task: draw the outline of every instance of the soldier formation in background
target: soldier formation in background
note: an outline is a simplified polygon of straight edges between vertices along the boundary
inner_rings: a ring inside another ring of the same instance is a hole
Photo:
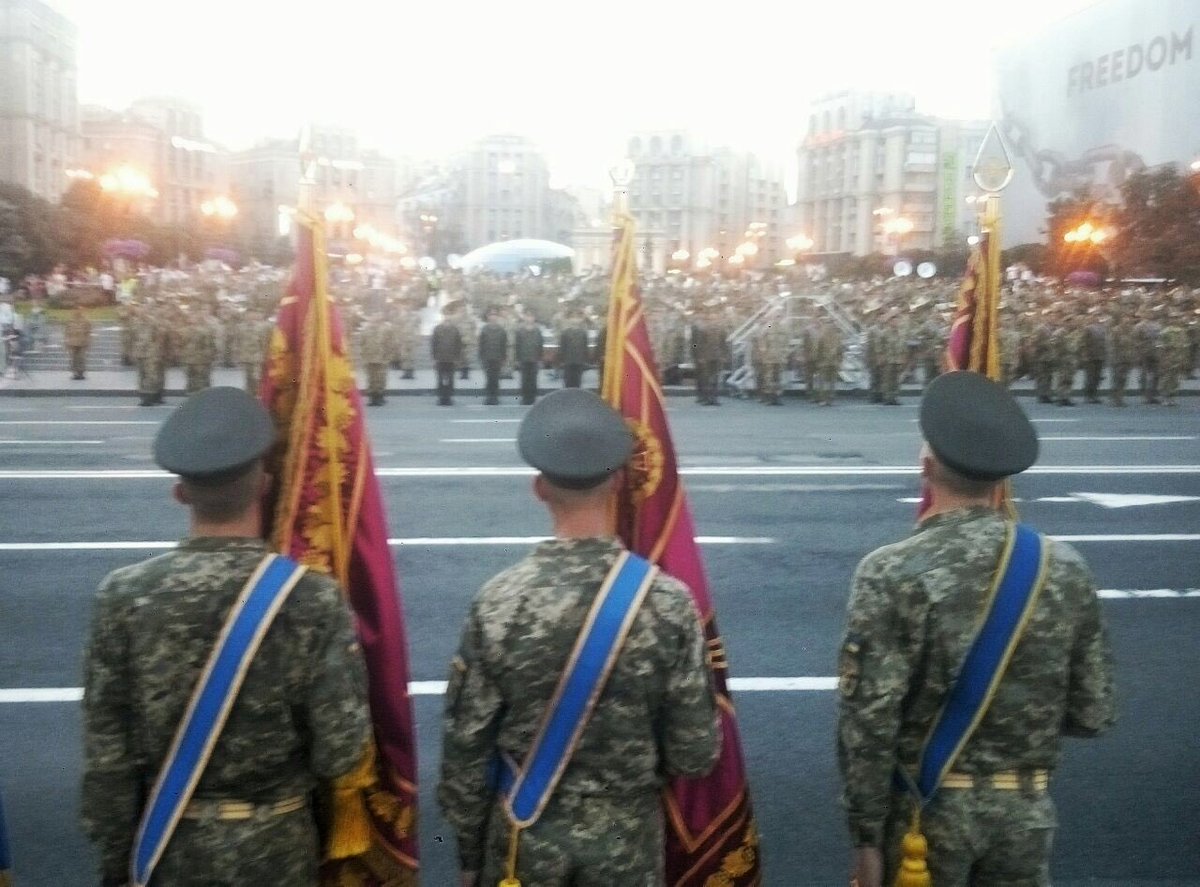
[[[872,404],[898,405],[902,391],[926,385],[939,374],[959,284],[956,279],[894,279],[865,282],[812,281],[799,274],[752,272],[734,280],[686,275],[642,276],[642,294],[648,330],[664,386],[694,383],[700,404],[718,404],[722,394],[755,396],[768,406],[781,404],[786,391],[800,389],[814,405],[833,405],[839,390],[860,381]],[[343,315],[370,404],[383,404],[391,368],[410,381],[424,356],[423,322],[450,319],[458,332],[453,361],[456,380],[467,379],[476,360],[483,371],[485,403],[499,402],[505,380],[521,375],[513,395],[527,405],[538,398],[537,376],[543,368],[565,387],[581,387],[589,370],[603,370],[608,276],[462,274],[450,271],[431,274],[413,272],[382,279],[383,289],[368,288],[353,272],[336,272],[330,290]],[[1001,306],[1001,372],[1007,386],[1028,378],[1040,402],[1070,407],[1078,400],[1123,406],[1132,395],[1149,404],[1177,405],[1180,382],[1195,375],[1200,355],[1200,290],[1134,287],[1091,290],[1018,279],[1005,283]],[[269,344],[272,318],[286,280],[284,271],[258,268],[246,272],[209,275],[159,272],[145,275],[118,309],[122,363],[138,368],[138,391],[144,404],[161,403],[167,369],[183,367],[188,393],[209,386],[216,365],[242,367],[248,390],[256,390]],[[74,316],[63,329],[74,378],[83,374],[89,337]],[[542,337],[540,350],[527,332],[518,355],[519,332],[531,323]],[[444,377],[437,398],[443,403],[452,393]]]

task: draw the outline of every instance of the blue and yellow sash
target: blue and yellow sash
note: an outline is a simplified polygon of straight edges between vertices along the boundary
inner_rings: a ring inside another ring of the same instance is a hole
[[[11,860],[6,822],[4,813],[3,799],[0,795],[0,887],[11,887]]]
[[[928,803],[986,713],[1031,615],[1045,578],[1049,559],[1043,538],[1029,526],[1010,523],[983,620],[943,708],[924,745],[914,787],[921,805]]]
[[[629,552],[623,552],[607,576],[586,619],[548,707],[539,732],[518,775],[510,761],[502,761],[499,786],[505,800],[505,809],[516,831],[534,824],[543,811],[564,771],[593,712],[638,611],[658,571],[653,564]]]
[[[134,887],[146,887],[202,775],[239,692],[253,657],[278,612],[306,568],[284,557],[272,553],[264,558],[247,582],[229,614],[197,684],[145,808],[135,841],[131,861],[131,881]]]

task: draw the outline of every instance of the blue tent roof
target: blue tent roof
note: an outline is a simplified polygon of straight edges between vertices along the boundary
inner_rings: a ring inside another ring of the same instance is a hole
[[[545,240],[529,239],[514,239],[490,244],[472,251],[462,258],[462,269],[467,272],[479,269],[500,273],[516,273],[526,270],[529,266],[552,260],[571,259],[574,255],[574,250],[564,245]]]

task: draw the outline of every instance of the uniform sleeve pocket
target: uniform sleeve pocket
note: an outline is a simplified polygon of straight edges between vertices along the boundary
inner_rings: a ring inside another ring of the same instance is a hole
[[[863,652],[863,642],[859,636],[848,636],[844,642],[839,657],[839,692],[843,698],[851,698],[857,693],[861,671],[861,659]]]

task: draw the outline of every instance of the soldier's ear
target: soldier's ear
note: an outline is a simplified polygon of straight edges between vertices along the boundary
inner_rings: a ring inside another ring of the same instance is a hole
[[[172,495],[176,502],[190,508],[191,501],[187,494],[186,488],[181,481],[177,481],[173,486],[172,491]]]

